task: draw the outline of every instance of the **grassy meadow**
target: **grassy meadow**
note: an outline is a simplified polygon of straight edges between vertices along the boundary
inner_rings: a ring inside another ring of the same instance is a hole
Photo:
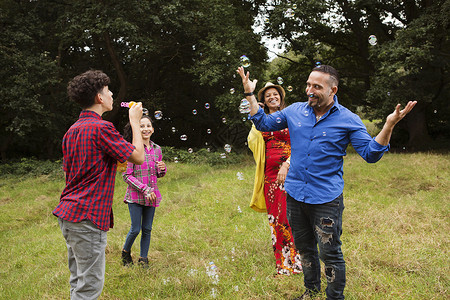
[[[266,214],[255,212],[248,207],[253,186],[254,166],[251,157],[243,156],[241,164],[213,167],[207,164],[168,163],[168,174],[158,182],[164,199],[155,214],[149,255],[150,269],[122,267],[120,259],[121,251],[130,223],[127,206],[122,202],[126,186],[118,173],[114,201],[115,227],[109,231],[106,260],[106,279],[101,299],[293,299],[303,293],[303,275],[275,277],[275,265],[271,244],[270,232]],[[449,246],[450,218],[450,154],[395,154],[389,153],[377,164],[367,164],[354,153],[345,157],[345,177],[343,235],[343,250],[347,265],[347,283],[345,293],[347,299],[450,299],[450,275]],[[56,219],[51,213],[58,201],[65,182],[61,177],[43,176],[0,176],[0,299],[69,299],[69,290],[66,246]],[[215,285],[206,273],[206,266],[213,261],[219,269],[219,282]],[[133,246],[132,253],[136,261],[139,252],[140,235]],[[245,180],[238,180],[236,172],[242,172]],[[324,293],[316,299],[326,299]],[[327,284],[323,274],[323,287]]]

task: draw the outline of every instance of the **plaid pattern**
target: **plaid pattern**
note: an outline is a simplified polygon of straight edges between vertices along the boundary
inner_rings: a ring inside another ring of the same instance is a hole
[[[126,171],[123,174],[123,179],[128,185],[124,200],[125,203],[133,202],[141,205],[158,207],[162,197],[157,186],[157,178],[162,177],[166,174],[166,170],[159,172],[156,163],[157,162],[162,160],[162,154],[161,147],[150,140],[150,146],[148,149],[145,145],[145,162],[141,165],[135,165],[128,162]],[[155,193],[157,200],[153,203],[146,199],[144,195],[151,192]]]
[[[63,152],[63,168],[66,175],[66,186],[63,191],[58,206],[54,209],[53,214],[69,222],[78,222],[88,219],[92,222],[101,230],[106,231],[113,226],[112,204],[117,161],[126,161],[131,155],[135,147],[123,139],[112,123],[104,120],[95,112],[83,110],[78,119],[65,134],[62,144]]]

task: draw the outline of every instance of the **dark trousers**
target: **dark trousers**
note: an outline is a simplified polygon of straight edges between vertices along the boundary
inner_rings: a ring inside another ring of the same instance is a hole
[[[342,214],[344,209],[343,198],[342,194],[332,201],[324,204],[307,204],[296,200],[287,194],[287,217],[292,229],[295,246],[299,250],[304,276],[304,283],[306,288],[312,292],[319,292],[321,287],[320,274],[320,266],[319,257],[325,265],[325,272],[328,284],[326,290],[327,299],[345,299],[343,294],[346,279],[345,274],[345,263],[341,249],[341,242],[340,237],[342,233]]]

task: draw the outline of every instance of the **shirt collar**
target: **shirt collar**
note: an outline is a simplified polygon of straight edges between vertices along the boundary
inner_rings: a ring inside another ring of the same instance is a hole
[[[79,118],[89,118],[87,117],[95,118],[100,120],[102,119],[100,115],[93,111],[89,110],[82,110],[79,116]]]
[[[330,110],[331,111],[340,110],[341,106],[338,101],[338,99],[337,95],[334,95],[333,99],[334,101],[334,103]]]

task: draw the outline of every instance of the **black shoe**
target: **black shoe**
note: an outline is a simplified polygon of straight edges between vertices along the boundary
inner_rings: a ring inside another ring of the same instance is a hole
[[[149,266],[149,262],[147,257],[145,258],[140,257],[138,261],[138,264],[144,268],[148,268]]]
[[[133,261],[131,256],[131,252],[127,252],[123,250],[122,251],[122,261],[124,266],[133,265]]]
[[[301,296],[294,299],[292,300],[304,300],[313,299],[314,296],[318,294],[311,291],[313,290],[311,290],[307,289]]]

